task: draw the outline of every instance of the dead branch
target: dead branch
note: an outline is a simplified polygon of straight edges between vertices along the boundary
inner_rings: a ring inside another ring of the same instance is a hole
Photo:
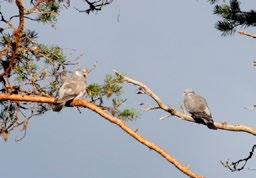
[[[222,160],[221,163],[224,167],[228,168],[231,172],[238,171],[239,171],[243,170],[247,163],[252,157],[256,148],[256,144],[254,145],[253,146],[250,152],[249,151],[249,155],[246,158],[240,159],[239,160],[234,162],[231,162],[228,160],[224,162]]]
[[[88,0],[84,0],[84,1],[89,7],[88,9],[84,10],[80,10],[77,8],[75,8],[77,11],[82,13],[83,12],[87,12],[85,13],[90,14],[90,12],[99,11],[101,11],[102,7],[110,4],[114,1],[112,0],[102,0],[92,1],[92,2]]]
[[[121,76],[123,81],[127,83],[129,83],[139,87],[139,90],[142,90],[143,94],[144,93],[153,99],[159,107],[161,109],[169,113],[171,114],[169,115],[175,116],[182,120],[191,122],[196,123],[194,119],[191,116],[181,112],[176,111],[175,109],[170,106],[169,106],[162,102],[160,98],[147,86],[141,82],[138,81],[128,77],[129,76],[126,76],[117,71],[114,71],[116,75]],[[243,132],[248,133],[252,135],[256,136],[256,128],[254,128],[244,125],[235,125],[229,124],[225,122],[221,123],[214,122],[214,124],[218,130],[219,129],[229,131],[239,132]]]
[[[203,177],[193,172],[187,167],[182,164],[164,150],[155,144],[146,139],[137,133],[127,126],[124,122],[98,107],[94,104],[89,102],[90,101],[79,99],[77,99],[72,102],[71,101],[71,106],[82,107],[83,107],[95,112],[103,118],[119,127],[125,132],[142,144],[146,146],[157,153],[165,159],[170,163],[172,164],[183,173],[188,176],[192,178],[203,178]],[[55,98],[50,97],[36,96],[31,96],[4,94],[0,94],[0,101],[4,101],[8,100],[12,101],[27,102],[45,103],[52,104],[58,104],[55,102]]]

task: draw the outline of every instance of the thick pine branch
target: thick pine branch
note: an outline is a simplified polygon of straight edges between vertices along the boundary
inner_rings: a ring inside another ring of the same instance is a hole
[[[148,140],[144,138],[140,135],[127,126],[124,122],[117,118],[112,116],[112,115],[86,100],[76,99],[70,104],[73,106],[86,108],[95,112],[110,122],[116,125],[121,128],[121,129],[139,142],[146,146],[160,155],[170,163],[172,164],[182,172],[188,176],[192,178],[203,178],[203,177],[193,172],[187,167],[182,164],[164,150],[158,146]],[[54,104],[55,102],[55,98],[50,97],[36,96],[28,96],[4,94],[0,94],[0,101],[4,101],[8,100],[12,101],[29,102],[43,103]]]

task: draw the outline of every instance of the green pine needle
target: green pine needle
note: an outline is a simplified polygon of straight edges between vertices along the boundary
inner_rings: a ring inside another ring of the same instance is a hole
[[[100,85],[95,83],[92,84],[87,87],[87,95],[93,98],[96,98],[101,96],[102,94],[102,89]]]
[[[61,48],[57,46],[53,46],[39,45],[40,48],[43,54],[46,56],[45,61],[47,63],[51,64],[55,63],[55,62],[59,64],[65,62],[66,59],[62,49]]]
[[[105,78],[103,87],[102,87],[104,95],[105,95],[109,98],[110,97],[114,94],[118,96],[122,93],[122,84],[121,86],[122,81],[121,78],[114,75],[108,75],[110,74],[106,75],[106,78]]]
[[[128,121],[132,121],[136,120],[139,116],[139,114],[138,110],[137,110],[133,108],[129,109],[125,109],[118,114],[118,118],[122,119],[120,120]]]

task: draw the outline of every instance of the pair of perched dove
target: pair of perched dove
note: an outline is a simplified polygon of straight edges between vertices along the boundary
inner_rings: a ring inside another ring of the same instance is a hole
[[[201,96],[197,94],[192,90],[190,89],[186,89],[184,92],[184,106],[187,112],[191,114],[191,116],[196,122],[207,125],[208,128],[212,129],[216,129],[216,127],[214,124],[210,110],[207,103],[206,99]]]
[[[85,95],[86,91],[86,78],[88,74],[88,71],[86,70],[82,70],[84,71],[76,71],[69,76],[65,76],[64,79],[63,83],[58,92],[58,96],[56,100],[57,104],[53,106],[52,110],[56,112],[59,112],[67,102],[72,100],[75,99],[80,98]]]
[[[85,70],[81,71],[76,71],[70,76],[66,76],[63,83],[58,92],[57,104],[53,106],[53,111],[59,112],[68,101],[84,96],[86,92],[86,78],[88,74],[88,70]],[[206,99],[201,96],[197,94],[192,90],[187,88],[184,92],[184,106],[187,112],[191,114],[192,117],[196,122],[201,123],[207,125],[208,128],[212,129],[216,129],[210,110],[207,103]]]

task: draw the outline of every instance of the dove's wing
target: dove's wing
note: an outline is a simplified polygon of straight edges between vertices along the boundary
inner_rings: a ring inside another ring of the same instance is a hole
[[[84,93],[86,88],[85,83],[84,81],[80,80],[74,80],[72,81],[68,81],[64,83],[61,87],[59,91],[59,100],[65,101],[65,102],[69,100],[73,99],[79,95],[80,93]]]
[[[195,94],[191,94],[191,95],[185,97],[184,101],[184,105],[187,111],[191,113],[204,113],[209,116],[211,116],[211,112],[210,111],[207,103],[205,99],[206,98],[204,98],[199,95]]]
[[[206,99],[201,96],[194,93],[194,92],[186,95],[185,94],[184,103],[185,109],[189,112],[196,121],[200,123],[204,123],[210,128],[215,128],[211,113],[207,103]]]
[[[55,111],[60,111],[67,101],[83,96],[86,92],[86,84],[85,77],[79,72],[77,71],[74,73],[69,77],[69,76],[64,77],[64,81],[58,92],[58,96],[57,100],[59,104],[55,106],[56,107],[52,109]]]

